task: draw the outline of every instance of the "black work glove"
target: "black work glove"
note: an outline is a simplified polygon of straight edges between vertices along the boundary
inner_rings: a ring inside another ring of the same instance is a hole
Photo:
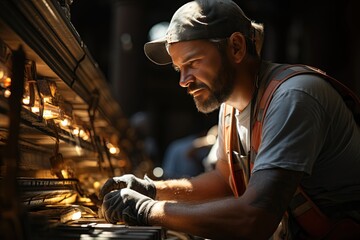
[[[140,193],[153,199],[155,199],[156,193],[156,188],[153,182],[150,178],[145,175],[144,179],[142,179],[138,178],[131,174],[126,174],[124,175],[119,177],[115,177],[108,179],[102,187],[100,191],[99,198],[101,200],[103,199],[105,195],[113,190],[119,190],[123,188],[129,188],[134,190]]]
[[[101,214],[107,222],[114,224],[119,221],[123,221],[129,225],[148,225],[148,216],[150,212],[152,207],[156,202],[156,201],[148,197],[128,188],[123,189],[111,192],[105,195],[101,209],[100,207]]]

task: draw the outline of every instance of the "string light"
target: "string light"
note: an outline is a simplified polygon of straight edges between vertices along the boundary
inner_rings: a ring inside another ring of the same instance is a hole
[[[64,212],[61,216],[60,220],[63,224],[64,223],[71,221],[77,220],[81,218],[82,214],[81,210],[77,208],[73,208],[68,211]]]
[[[63,118],[65,119],[61,120],[60,124],[61,122],[61,126],[66,127],[70,126],[70,120],[67,118]]]

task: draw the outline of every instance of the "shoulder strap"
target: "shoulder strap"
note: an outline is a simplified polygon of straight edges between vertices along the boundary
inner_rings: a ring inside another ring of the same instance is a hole
[[[230,171],[229,182],[235,197],[241,196],[244,192],[247,184],[247,180],[244,174],[246,170],[243,169],[238,158],[240,156],[235,156],[234,150],[239,150],[239,141],[236,124],[235,112],[235,108],[227,104],[225,104],[223,115],[224,136],[225,144],[225,148]]]

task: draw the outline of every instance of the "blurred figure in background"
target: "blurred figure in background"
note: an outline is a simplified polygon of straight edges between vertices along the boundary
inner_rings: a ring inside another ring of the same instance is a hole
[[[215,142],[217,134],[217,126],[213,126],[209,130],[205,136],[199,136],[199,134],[195,134],[187,136],[183,138],[173,141],[168,147],[165,153],[163,163],[164,179],[177,179],[187,177],[192,177],[196,176],[205,171],[205,168],[203,162],[206,157],[209,153],[212,146]]]

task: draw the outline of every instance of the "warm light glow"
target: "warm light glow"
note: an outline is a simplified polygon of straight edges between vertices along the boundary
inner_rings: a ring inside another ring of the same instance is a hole
[[[153,169],[153,172],[154,176],[159,178],[163,176],[163,172],[164,173],[162,168],[161,167],[157,167]]]
[[[85,135],[85,131],[82,129],[80,129],[79,134],[80,137],[83,137]]]
[[[87,132],[82,129],[78,128],[74,128],[72,131],[72,134],[76,136],[81,137],[84,141],[85,139],[85,141],[89,139],[89,136]]]
[[[73,129],[72,133],[75,135],[78,135],[80,131],[78,128],[74,128],[76,129]]]
[[[73,220],[77,220],[81,218],[82,214],[81,211],[77,211],[79,212],[76,212],[73,214],[71,219]]]
[[[106,142],[106,147],[109,149],[113,147],[114,147],[112,143],[108,142],[107,144]]]
[[[109,228],[113,227],[113,224],[107,223],[97,223],[96,225],[99,229],[104,228]],[[89,224],[84,224],[82,225],[81,226],[81,227],[85,227],[88,228],[89,226]]]
[[[11,83],[11,78],[9,77],[7,77],[4,82],[4,87],[10,87]]]
[[[48,98],[44,98],[44,105],[43,118],[46,119],[51,119],[58,118],[60,115],[60,110],[58,106],[55,106],[46,102]]]
[[[75,147],[75,151],[79,157],[80,156],[83,154],[83,148],[76,145]]]
[[[74,208],[72,209],[68,211],[67,211],[61,215],[61,222],[64,223],[68,222],[72,220],[76,220],[80,219],[82,215],[81,210],[77,208]]]
[[[96,189],[99,189],[100,187],[100,182],[96,181],[93,183],[93,187]]]
[[[4,80],[0,82],[1,87],[6,88],[10,87],[11,85],[11,79],[10,77],[6,77],[5,75],[2,77],[0,77],[0,81],[1,79],[5,79]],[[4,71],[3,74],[5,74]]]
[[[40,111],[39,107],[32,107],[31,110],[33,113],[39,113]]]
[[[106,147],[110,150],[108,151],[112,154],[116,154],[120,152],[120,149],[119,148],[114,146],[112,143],[108,142],[106,145]]]
[[[87,203],[92,203],[92,200],[88,198],[79,196],[78,198],[78,202]]]
[[[81,138],[86,141],[87,140],[89,139],[89,136],[86,134]]]
[[[5,87],[10,87],[11,83],[11,78],[7,77],[5,80],[4,85],[5,83]]]
[[[61,121],[61,125],[64,127],[66,127],[70,125],[70,121],[66,118]]]
[[[43,113],[43,118],[46,119],[51,119],[56,118],[60,115],[58,113],[54,112],[51,110],[44,110]]]
[[[7,89],[4,91],[4,97],[6,98],[10,97],[11,93],[11,91]]]
[[[22,104],[28,105],[30,102],[30,98],[28,95],[27,97],[23,98],[22,102],[24,103]]]
[[[65,178],[69,178],[68,172],[65,170],[61,170],[62,176]]]
[[[117,148],[113,147],[112,146],[109,150],[110,153],[112,154],[116,154],[117,152]]]

